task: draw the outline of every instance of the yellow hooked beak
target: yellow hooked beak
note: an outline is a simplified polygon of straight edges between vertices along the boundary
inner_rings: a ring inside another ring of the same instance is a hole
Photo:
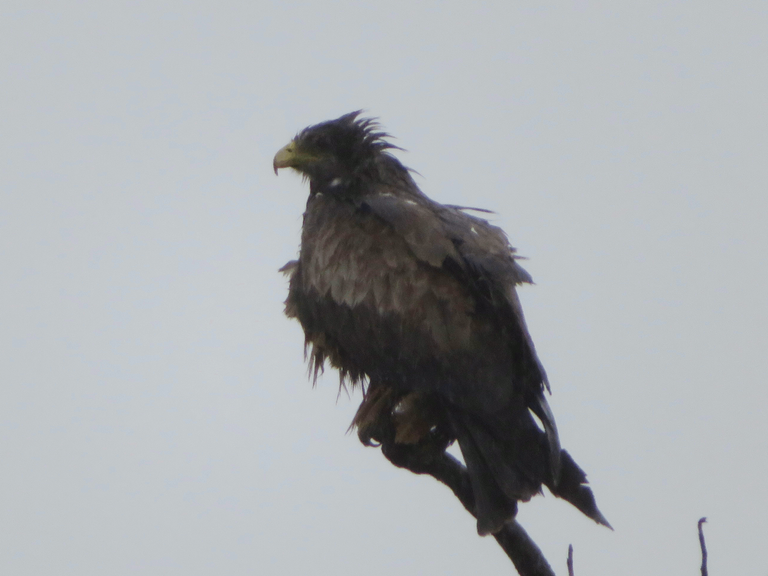
[[[273,162],[273,166],[276,176],[280,168],[294,167],[296,159],[296,146],[294,141],[291,142],[279,150],[274,157]]]

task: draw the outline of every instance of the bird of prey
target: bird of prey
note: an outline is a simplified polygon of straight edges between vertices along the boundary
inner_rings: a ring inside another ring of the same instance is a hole
[[[363,400],[352,423],[364,445],[429,446],[440,452],[457,440],[470,478],[479,535],[496,533],[517,514],[517,501],[527,501],[546,485],[553,494],[567,500],[596,522],[609,526],[597,507],[583,471],[560,445],[555,421],[547,401],[548,381],[526,326],[515,286],[532,282],[501,229],[470,213],[473,209],[435,203],[419,189],[408,170],[390,152],[394,147],[374,119],[362,117],[360,110],[304,129],[274,156],[274,170],[291,167],[309,182],[309,196],[304,214],[299,258],[281,268],[290,278],[285,314],[299,321],[305,333],[305,350],[315,379],[326,363],[339,371],[342,382],[363,388]]]

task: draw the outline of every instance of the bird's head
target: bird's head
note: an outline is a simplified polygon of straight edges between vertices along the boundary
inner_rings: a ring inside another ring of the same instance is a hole
[[[351,182],[368,171],[385,150],[397,147],[386,141],[387,135],[379,130],[379,126],[374,119],[358,117],[362,111],[355,111],[339,118],[308,127],[298,133],[292,141],[276,153],[273,164],[276,175],[279,168],[291,168],[299,172],[315,184],[324,184],[334,182]]]

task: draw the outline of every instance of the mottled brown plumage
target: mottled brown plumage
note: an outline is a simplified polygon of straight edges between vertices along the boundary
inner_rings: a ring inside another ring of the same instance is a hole
[[[302,324],[311,368],[315,376],[327,362],[339,371],[343,380],[364,387],[364,399],[353,422],[364,444],[389,443],[434,447],[441,451],[457,439],[470,473],[480,534],[494,533],[515,515],[518,501],[527,501],[545,485],[599,523],[608,525],[596,506],[584,473],[560,446],[555,423],[545,397],[547,380],[525,325],[515,286],[531,279],[519,265],[503,231],[462,208],[438,204],[421,193],[407,169],[387,151],[393,147],[371,119],[362,119],[357,112],[303,130],[275,156],[274,169],[291,167],[309,179],[310,193],[304,218],[299,259],[282,268],[291,280],[285,313]]]

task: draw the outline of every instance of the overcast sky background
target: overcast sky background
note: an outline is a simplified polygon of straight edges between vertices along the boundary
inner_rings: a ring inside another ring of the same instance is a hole
[[[409,151],[398,156],[422,175],[416,181],[436,201],[492,208],[538,284],[520,290],[530,329],[553,386],[551,401],[565,446],[588,473],[601,508],[616,530],[609,532],[550,495],[521,506],[519,519],[562,575],[568,544],[574,544],[577,575],[698,574],[700,559],[695,521],[706,515],[711,574],[767,574],[768,520],[767,344],[768,6],[765,2],[488,2],[256,2],[4,2],[0,18],[0,288],[0,519],[0,571],[4,574],[400,574],[502,574],[513,570],[493,539],[477,537],[473,520],[444,486],[390,466],[377,449],[365,448],[346,430],[361,397],[337,396],[337,375],[328,371],[314,390],[306,379],[300,326],[282,317],[287,284],[276,269],[296,256],[307,187],[292,173],[272,174],[272,155],[302,127],[364,107]]]

